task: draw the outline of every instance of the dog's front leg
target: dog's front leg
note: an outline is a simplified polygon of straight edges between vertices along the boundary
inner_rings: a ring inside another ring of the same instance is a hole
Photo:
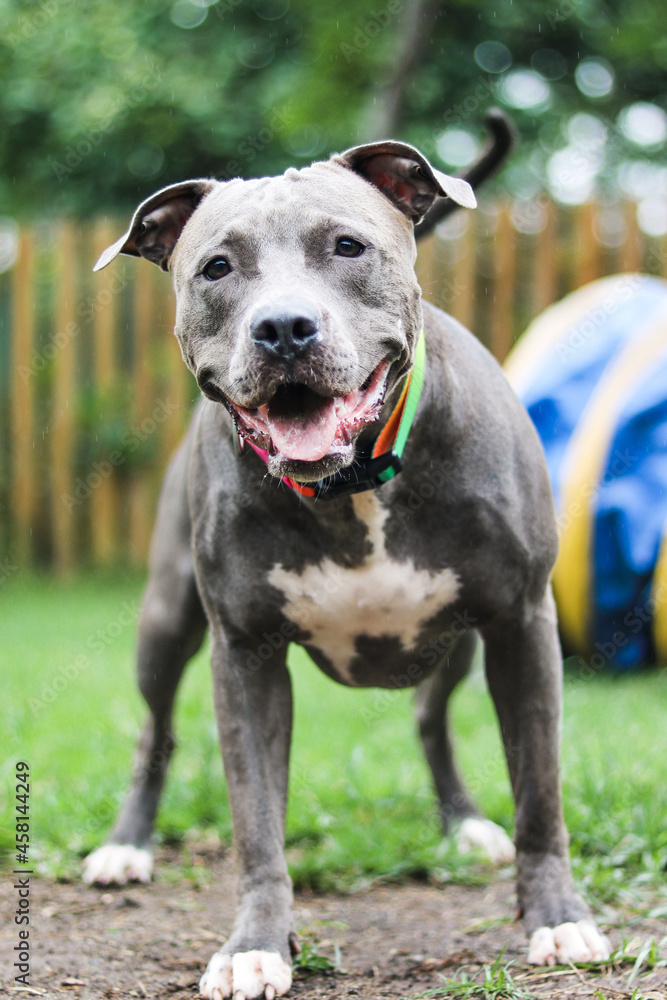
[[[519,904],[527,932],[531,935],[528,959],[532,964],[547,965],[607,958],[609,951],[608,941],[598,932],[589,910],[574,888],[569,862],[568,839],[562,812],[560,780],[561,656],[553,601],[549,587],[541,601],[514,607],[504,620],[497,619],[485,632],[487,677],[500,722],[516,806],[516,855]]]
[[[235,847],[240,861],[240,899],[234,928],[228,941],[212,958],[200,982],[201,995],[215,999],[233,996],[235,1000],[265,996],[269,1000],[288,991],[291,984],[290,945],[292,890],[283,849],[292,712],[291,679],[285,662],[286,650],[276,651],[256,669],[252,669],[259,662],[251,640],[227,637],[215,626],[212,657],[216,713],[232,814]],[[255,650],[263,643],[258,639]]]

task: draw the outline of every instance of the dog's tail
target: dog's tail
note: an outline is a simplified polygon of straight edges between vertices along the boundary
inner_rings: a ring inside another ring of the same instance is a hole
[[[499,109],[491,109],[485,116],[485,124],[489,133],[489,140],[479,158],[462,177],[475,189],[489,177],[499,166],[517,142],[517,133],[510,119]],[[437,200],[419,224],[415,228],[415,239],[419,240],[432,232],[436,226],[460,206],[448,198]]]

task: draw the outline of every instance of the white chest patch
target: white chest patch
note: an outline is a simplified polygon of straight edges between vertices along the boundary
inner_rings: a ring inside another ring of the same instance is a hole
[[[274,566],[268,577],[270,583],[285,594],[284,613],[301,628],[310,632],[312,644],[321,649],[346,681],[352,682],[348,666],[356,653],[355,640],[358,636],[398,638],[406,650],[415,643],[422,625],[444,607],[455,600],[459,587],[457,575],[448,568],[435,573],[418,569],[410,562],[397,562],[389,556],[385,546],[384,523],[389,513],[379,502],[374,493],[356,494],[352,499],[357,518],[365,522],[372,550],[361,565],[353,569],[346,569],[327,558],[319,565],[309,566],[301,573]]]

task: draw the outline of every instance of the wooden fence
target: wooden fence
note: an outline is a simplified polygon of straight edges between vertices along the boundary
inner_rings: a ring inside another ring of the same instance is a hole
[[[156,501],[165,465],[182,435],[199,391],[181,359],[173,328],[173,300],[168,277],[144,261],[121,258],[95,276],[90,269],[100,251],[114,240],[125,224],[106,220],[89,225],[66,221],[22,230],[15,265],[0,276],[0,581],[20,566],[40,566],[64,573],[83,566],[143,565],[147,554]],[[544,202],[486,205],[474,214],[461,212],[420,246],[417,271],[426,298],[444,308],[473,330],[501,361],[531,318],[566,292],[604,274],[625,270],[665,274],[665,242],[646,238],[637,230],[635,205],[585,205],[569,210]]]

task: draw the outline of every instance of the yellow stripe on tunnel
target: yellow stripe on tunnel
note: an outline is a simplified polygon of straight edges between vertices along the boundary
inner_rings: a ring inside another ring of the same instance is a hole
[[[561,530],[559,555],[554,570],[553,582],[563,634],[580,653],[591,647],[591,580],[593,524],[593,503],[606,467],[611,440],[617,428],[619,416],[637,381],[655,362],[657,355],[667,349],[667,318],[664,314],[657,322],[653,322],[631,340],[607,367],[590,398],[570,441],[563,462],[564,473],[559,520]]]
[[[604,308],[604,303],[611,301],[617,303],[631,290],[633,281],[641,280],[641,276],[624,274],[609,277],[585,286],[548,308],[530,324],[509,355],[504,364],[504,371],[514,390],[521,395],[534,379],[535,375],[546,363],[551,352],[561,343],[565,343],[572,335],[573,331],[584,323],[588,315],[597,309]]]
[[[651,596],[654,606],[652,618],[652,624],[657,663],[667,664],[667,521],[663,527],[662,538],[658,558],[654,571],[651,589]]]

